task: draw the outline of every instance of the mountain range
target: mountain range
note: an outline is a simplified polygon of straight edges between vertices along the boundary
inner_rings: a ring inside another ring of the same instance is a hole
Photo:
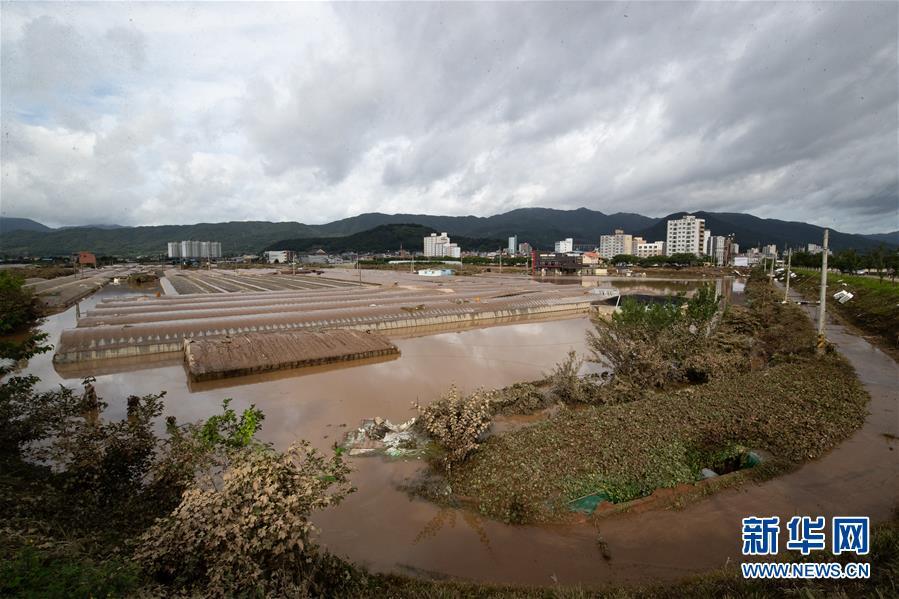
[[[110,225],[53,229],[30,219],[0,217],[0,254],[7,257],[63,255],[84,249],[100,255],[133,256],[163,254],[168,242],[188,239],[220,241],[225,255],[256,253],[283,242],[294,244],[301,239],[315,239],[323,246],[322,239],[349,236],[390,224],[414,224],[479,243],[503,242],[508,236],[517,235],[519,242],[528,242],[538,249],[551,249],[556,240],[572,236],[578,244],[597,244],[600,235],[612,233],[616,228],[652,241],[665,240],[666,220],[686,214],[681,212],[661,218],[654,218],[632,213],[607,214],[587,209],[565,210],[542,208],[525,208],[487,217],[368,213],[320,225],[310,225],[294,222],[241,221],[237,222],[128,227]],[[787,246],[802,247],[810,243],[822,243],[823,228],[805,223],[761,218],[745,213],[693,212],[697,216],[706,219],[706,228],[716,235],[734,234],[736,241],[743,247],[774,243],[780,248]],[[899,247],[899,231],[873,235],[849,234],[831,230],[829,246],[836,251],[850,248],[865,251],[883,243],[889,247]],[[389,238],[380,237],[385,245],[378,250],[398,249],[402,236]]]
[[[282,240],[272,244],[265,250],[290,250],[298,252],[314,252],[319,249],[329,253],[355,252],[359,253],[378,252],[387,250],[412,249],[418,250],[423,246],[422,238],[438,231],[425,225],[403,223],[378,225],[374,228],[344,236],[330,237],[301,238]],[[507,241],[502,239],[478,238],[453,235],[451,240],[461,247],[471,251],[489,251],[506,247]]]

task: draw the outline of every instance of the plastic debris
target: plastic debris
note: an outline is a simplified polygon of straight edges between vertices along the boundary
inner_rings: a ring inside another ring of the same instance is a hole
[[[719,476],[717,473],[712,470],[708,468],[702,468],[701,471],[702,478],[705,479],[714,478]]]
[[[610,500],[608,495],[603,492],[597,492],[574,500],[568,503],[568,509],[571,511],[592,514],[600,503]]]
[[[408,457],[422,453],[427,441],[418,435],[412,428],[417,419],[413,418],[401,424],[393,424],[388,420],[378,417],[363,420],[362,426],[346,433],[342,446],[352,456],[375,455],[386,455],[392,457]]]

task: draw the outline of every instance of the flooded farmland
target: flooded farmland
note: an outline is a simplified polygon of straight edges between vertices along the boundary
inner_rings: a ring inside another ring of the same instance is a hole
[[[585,523],[545,526],[508,526],[462,510],[444,508],[409,496],[397,487],[423,467],[421,462],[368,457],[352,458],[353,482],[358,490],[339,506],[316,515],[324,547],[378,571],[393,571],[416,575],[531,584],[624,582],[674,578],[716,567],[739,557],[739,519],[748,513],[865,513],[876,519],[886,517],[899,495],[895,440],[897,434],[896,363],[862,340],[831,324],[829,335],[857,368],[873,399],[870,418],[863,429],[833,452],[791,474],[757,485],[722,492],[680,511],[659,511],[613,516],[602,520],[599,531]],[[282,448],[302,437],[325,451],[365,417],[380,416],[397,422],[410,418],[412,401],[429,402],[454,383],[464,390],[500,386],[541,377],[570,350],[585,352],[584,335],[591,325],[586,317],[530,322],[394,339],[401,353],[396,360],[364,362],[348,368],[325,368],[189,386],[183,365],[142,363],[139,369],[97,375],[96,389],[109,404],[108,418],[123,417],[125,396],[166,391],[166,413],[186,422],[216,413],[223,398],[231,397],[236,410],[255,404],[266,414],[260,437]],[[78,378],[64,378],[54,368],[51,353],[33,358],[26,371],[41,377],[41,388],[78,384]],[[75,325],[75,307],[47,319],[43,327],[55,344],[62,330]],[[87,310],[100,299],[121,295],[154,295],[155,289],[106,288],[82,302],[80,310]],[[613,559],[604,560],[595,542],[600,532]]]

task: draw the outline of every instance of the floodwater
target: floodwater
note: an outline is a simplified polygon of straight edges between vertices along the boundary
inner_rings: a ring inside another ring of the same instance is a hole
[[[415,415],[411,402],[429,403],[454,384],[465,392],[480,387],[494,388],[520,381],[539,379],[571,350],[586,352],[585,333],[592,326],[586,316],[553,321],[545,320],[392,340],[401,351],[399,359],[359,361],[351,366],[332,366],[229,379],[189,385],[184,366],[165,357],[160,363],[141,358],[125,360],[132,369],[126,372],[104,370],[105,364],[95,372],[97,393],[109,404],[109,418],[124,416],[124,397],[166,391],[166,413],[186,422],[208,417],[218,410],[223,398],[233,398],[232,407],[239,410],[254,404],[266,413],[260,437],[282,448],[303,437],[322,449],[341,439],[348,427],[358,427],[363,418],[380,416],[399,423]],[[61,384],[78,385],[84,369],[79,367],[77,376],[67,374],[67,369],[55,370],[51,352],[32,359],[26,371],[41,378],[40,388],[49,389]],[[81,302],[80,309],[84,313],[101,299],[122,295],[155,295],[156,288],[142,289],[109,286]],[[75,326],[75,306],[62,313],[48,317],[41,328],[50,335],[50,343],[57,343],[62,330]]]
[[[828,336],[854,365],[871,396],[870,415],[862,429],[829,454],[792,473],[767,482],[723,491],[678,511],[664,510],[610,516],[600,521],[599,530],[582,523],[537,527],[504,525],[461,510],[448,509],[408,496],[397,487],[422,467],[421,462],[367,457],[351,458],[357,490],[340,505],[315,516],[322,544],[331,550],[375,570],[503,583],[542,584],[600,584],[673,579],[740,561],[740,519],[748,515],[869,515],[875,521],[887,518],[899,499],[899,416],[896,384],[899,366],[886,355],[836,324],[828,325]],[[584,334],[591,324],[585,317],[568,320],[526,323],[395,340],[403,355],[397,360],[313,372],[303,376],[262,378],[227,388],[212,386],[189,389],[182,365],[152,366],[129,373],[99,375],[95,386],[110,406],[109,417],[122,416],[124,396],[167,390],[166,411],[181,420],[196,420],[214,414],[223,397],[233,397],[237,410],[254,403],[267,414],[260,436],[281,448],[302,437],[324,450],[363,418],[379,415],[399,422],[413,415],[411,401],[429,402],[453,383],[468,391],[479,386],[495,387],[542,376],[571,349],[584,352]],[[34,359],[27,370],[42,377],[43,388],[66,382],[54,370],[49,354]],[[56,341],[61,330],[74,325],[74,308],[48,319],[44,327]],[[596,541],[600,532],[612,559],[603,559]],[[97,295],[116,295],[128,290],[107,288]]]

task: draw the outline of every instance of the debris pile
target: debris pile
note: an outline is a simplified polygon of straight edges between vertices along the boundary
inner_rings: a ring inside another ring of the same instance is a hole
[[[342,446],[351,456],[374,455],[385,455],[391,457],[419,457],[423,452],[428,441],[412,430],[416,421],[414,417],[402,424],[394,424],[389,421],[379,417],[363,420],[362,426],[346,433]]]

